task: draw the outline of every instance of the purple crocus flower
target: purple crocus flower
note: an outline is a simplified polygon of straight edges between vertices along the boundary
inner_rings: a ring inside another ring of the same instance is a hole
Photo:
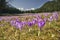
[[[39,23],[38,21],[38,25],[40,28],[44,26],[45,24],[45,22],[44,21],[40,21]]]
[[[23,23],[20,21],[17,20],[13,20],[10,22],[12,26],[16,26],[15,27],[20,29],[20,31],[23,26]]]
[[[38,23],[36,22],[38,21],[33,19],[32,22],[34,24]]]
[[[38,20],[38,26],[40,29],[41,31],[41,28],[45,25],[45,21],[44,20],[40,20],[39,22]]]
[[[51,21],[49,22],[53,21],[53,16],[50,16],[50,18],[48,18],[48,21]]]
[[[47,20],[47,18],[44,18],[45,23]]]
[[[2,21],[3,20],[0,16],[0,21]]]
[[[23,27],[28,23],[25,21],[20,22],[22,23]]]
[[[33,21],[29,21],[27,22],[28,26],[31,26],[37,23],[37,20],[35,19],[31,20]]]
[[[57,20],[58,18],[58,13],[56,12],[54,12],[53,15],[54,20]]]
[[[22,22],[16,21],[16,24],[15,24],[17,28],[19,28],[21,30],[23,26]]]
[[[16,20],[11,20],[10,23],[12,26],[15,26]]]
[[[34,24],[31,22],[26,23],[29,25],[27,26],[32,26]]]

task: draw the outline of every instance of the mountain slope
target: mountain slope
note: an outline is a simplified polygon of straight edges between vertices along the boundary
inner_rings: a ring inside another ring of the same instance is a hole
[[[53,0],[55,1],[49,1],[42,6],[42,7],[35,10],[37,12],[49,12],[56,11],[60,11],[60,0],[55,0],[57,1]]]

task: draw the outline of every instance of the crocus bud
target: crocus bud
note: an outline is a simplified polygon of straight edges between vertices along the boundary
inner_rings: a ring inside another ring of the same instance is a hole
[[[48,21],[51,21],[49,22],[53,21],[53,16],[50,16],[50,18],[48,18]]]

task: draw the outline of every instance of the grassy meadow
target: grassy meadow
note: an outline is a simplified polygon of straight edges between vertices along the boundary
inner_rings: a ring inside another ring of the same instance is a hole
[[[16,16],[0,16],[0,40],[60,40],[60,14],[58,12],[58,19],[56,20],[51,21],[53,22],[46,21],[44,26],[41,31],[40,29],[37,24],[36,24],[31,27],[27,26],[29,25],[24,25],[24,27],[22,27],[21,31],[20,29],[15,27],[16,26],[11,25],[10,22],[12,20],[19,19],[21,21],[26,21],[30,20],[30,21],[35,18],[36,18],[36,15],[40,15],[42,18],[43,20],[45,17],[48,18],[53,14],[51,13],[50,12],[48,16],[44,16],[45,13],[40,13],[42,14],[37,13],[39,14],[35,14],[31,15],[33,14],[28,15]],[[47,12],[47,14],[48,14],[48,13]]]

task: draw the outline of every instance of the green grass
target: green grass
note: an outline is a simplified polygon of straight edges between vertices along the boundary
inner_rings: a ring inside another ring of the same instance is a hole
[[[44,27],[43,27],[41,31],[39,29],[37,25],[33,25],[30,29],[27,25],[22,28],[22,30],[20,30],[15,27],[11,26],[9,22],[7,22],[1,21],[0,24],[5,24],[2,26],[0,26],[0,40],[60,40],[60,16],[59,18],[54,24],[54,20],[53,22],[51,22],[50,26],[48,22],[47,21]],[[28,30],[31,29],[30,31]],[[20,17],[20,19],[21,19],[21,18]],[[23,20],[23,19],[22,18],[22,20]]]

